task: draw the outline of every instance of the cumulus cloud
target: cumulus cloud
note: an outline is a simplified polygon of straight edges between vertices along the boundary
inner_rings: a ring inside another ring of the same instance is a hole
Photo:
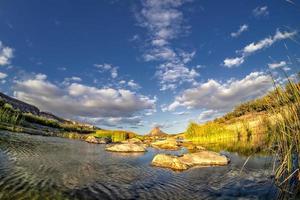
[[[269,14],[268,7],[266,6],[262,6],[260,7],[256,7],[252,12],[254,16],[258,18],[261,17],[268,16]]]
[[[13,57],[13,49],[9,47],[3,45],[3,44],[0,40],[0,66],[2,66],[10,64],[11,60]]]
[[[243,49],[243,53],[248,54],[250,54],[262,49],[269,47],[275,43],[275,42],[286,39],[291,38],[297,34],[297,31],[287,32],[282,32],[278,30],[277,30],[274,36],[273,37],[271,36],[260,41],[256,43],[253,42],[248,45]]]
[[[236,66],[239,66],[244,63],[244,57],[242,56],[243,57],[230,58],[226,58],[224,61],[224,66],[228,67],[229,68]]]
[[[253,42],[244,47],[242,50],[236,52],[240,52],[242,55],[242,56],[234,58],[226,58],[224,61],[223,65],[230,68],[231,67],[238,66],[244,63],[246,57],[247,57],[260,50],[267,48],[271,46],[276,42],[287,39],[291,39],[293,37],[297,34],[297,31],[293,31],[287,32],[289,31],[283,31],[277,30],[275,34],[272,36],[270,36],[259,41],[255,43],[256,42]]]
[[[114,79],[118,77],[118,68],[117,66],[113,66],[112,64],[103,63],[105,64],[94,64],[95,67],[99,69],[100,73],[101,72],[109,71],[111,73],[111,77]]]
[[[272,88],[272,82],[269,76],[262,72],[253,72],[248,75],[242,79],[238,80],[231,79],[223,83],[219,81],[211,79],[206,82],[201,84],[195,88],[187,89],[180,95],[176,97],[173,103],[168,106],[168,111],[173,111],[180,107],[184,107],[188,109],[202,109],[207,110],[228,111],[232,109],[235,105],[247,100],[255,98],[264,94],[270,89]]]
[[[8,75],[5,73],[0,72],[0,79],[5,79]]]
[[[186,33],[189,27],[184,25],[184,20],[182,11],[180,11],[180,7],[190,0],[167,0],[163,1],[157,0],[147,0],[142,2],[142,6],[141,10],[137,15],[137,19],[140,25],[148,30],[149,44],[143,56],[146,61],[159,61],[160,63],[157,67],[156,76],[160,82],[161,90],[173,90],[183,83],[188,82],[195,82],[195,78],[199,75],[196,71],[187,65],[193,58],[196,52],[188,52],[172,47],[172,40],[178,38],[182,33]]]
[[[239,36],[244,32],[248,30],[248,25],[244,24],[241,26],[240,26],[238,31],[234,32],[231,33],[231,37],[238,37]]]
[[[284,61],[279,61],[281,62],[277,62],[268,64],[268,67],[271,69],[281,68],[286,66],[288,64]]]
[[[156,98],[152,98],[124,89],[102,88],[98,88],[76,83],[72,83],[69,85],[64,85],[61,87],[47,80],[47,76],[43,74],[37,74],[35,77],[21,81],[16,81],[14,96],[19,99],[38,106],[41,110],[53,112],[54,113],[65,117],[74,118],[83,117],[92,119],[95,118],[130,118],[142,111],[148,112],[155,110]]]

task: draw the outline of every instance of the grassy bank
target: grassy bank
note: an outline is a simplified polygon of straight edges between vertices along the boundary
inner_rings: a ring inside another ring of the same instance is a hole
[[[243,151],[247,154],[251,154],[260,151],[267,151],[277,157],[275,178],[277,186],[280,190],[279,195],[279,199],[283,199],[294,198],[296,194],[300,191],[299,174],[300,130],[300,86],[299,82],[288,79],[287,84],[284,86],[274,83],[275,89],[263,97],[255,100],[244,103],[238,106],[231,112],[211,122],[203,124],[191,123],[188,127],[184,137],[187,139],[205,146],[209,144],[214,144],[216,150],[226,149],[230,151],[235,151],[239,152]]]
[[[90,135],[97,137],[95,138],[108,138],[113,142],[120,142],[131,138],[136,137],[136,134],[132,132],[121,130],[98,130],[94,133]]]

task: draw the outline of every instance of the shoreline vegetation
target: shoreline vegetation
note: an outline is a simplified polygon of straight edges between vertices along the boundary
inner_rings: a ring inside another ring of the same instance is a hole
[[[215,150],[221,150],[238,151],[240,150],[249,155],[262,151],[274,155],[276,159],[276,170],[274,174],[277,187],[279,188],[278,199],[293,199],[300,191],[299,179],[300,179],[299,171],[300,159],[299,161],[300,135],[300,83],[287,77],[287,82],[284,87],[274,82],[274,90],[262,97],[242,104],[238,106],[232,111],[221,117],[204,124],[190,123],[185,135],[188,140],[198,143],[204,146],[207,144],[217,144]],[[241,140],[245,140],[248,145],[244,146],[239,146]],[[300,72],[297,77],[300,79]]]
[[[91,143],[116,143],[123,147],[134,146],[133,144],[144,145],[143,147],[164,148],[171,150],[178,150],[178,148],[184,147],[191,151],[204,151],[206,149],[218,152],[225,150],[232,152],[238,152],[244,155],[249,156],[259,153],[274,155],[276,170],[274,174],[274,181],[279,190],[278,195],[278,199],[282,199],[295,198],[300,191],[299,175],[300,127],[300,83],[287,77],[287,82],[284,86],[274,83],[274,90],[262,97],[239,105],[230,112],[221,117],[202,124],[191,122],[187,128],[186,132],[174,135],[169,135],[162,132],[159,128],[155,128],[150,134],[141,136],[133,132],[122,130],[105,130],[89,125],[60,118],[48,113],[43,113],[38,111],[34,113],[26,112],[12,104],[4,98],[2,93],[0,100],[0,129],[16,132],[21,132],[38,135],[63,137],[65,138],[85,140],[89,139]],[[171,159],[175,160],[180,158],[170,157]]]

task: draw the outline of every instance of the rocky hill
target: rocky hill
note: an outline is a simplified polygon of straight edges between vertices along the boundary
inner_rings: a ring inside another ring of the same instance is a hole
[[[49,120],[66,125],[73,125],[74,127],[95,129],[95,128],[97,128],[89,124],[77,122],[75,121],[64,119],[53,114],[52,113],[40,111],[37,107],[19,100],[12,97],[6,95],[0,92],[0,101],[2,101],[5,103],[9,104],[16,110],[20,110],[26,117],[27,121],[33,122],[36,123],[42,123],[43,125],[47,124],[46,120]]]
[[[156,127],[152,129],[148,135],[151,136],[167,136],[167,134],[162,131],[161,131],[159,127]]]
[[[19,100],[6,95],[0,92],[0,99],[7,103],[8,103],[14,107],[14,109],[18,109],[22,111],[22,112],[31,113],[35,115],[40,115],[40,110],[36,107],[32,105],[31,105]]]

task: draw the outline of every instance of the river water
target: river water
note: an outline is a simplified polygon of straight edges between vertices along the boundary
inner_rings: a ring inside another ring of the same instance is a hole
[[[137,154],[130,154],[105,152],[105,145],[90,144],[80,141],[53,137],[33,136],[25,134],[0,131],[0,199],[16,200],[23,199],[103,199],[178,199],[273,199],[275,191],[270,178],[272,167],[272,157],[259,155],[251,156],[243,169],[243,165],[247,158],[236,153],[221,152],[230,158],[231,162],[228,166],[204,168],[193,168],[183,172],[177,172],[167,169],[152,167],[151,161],[155,154],[163,152],[167,153],[180,154],[185,150],[174,152],[162,151],[150,148],[147,153]]]

